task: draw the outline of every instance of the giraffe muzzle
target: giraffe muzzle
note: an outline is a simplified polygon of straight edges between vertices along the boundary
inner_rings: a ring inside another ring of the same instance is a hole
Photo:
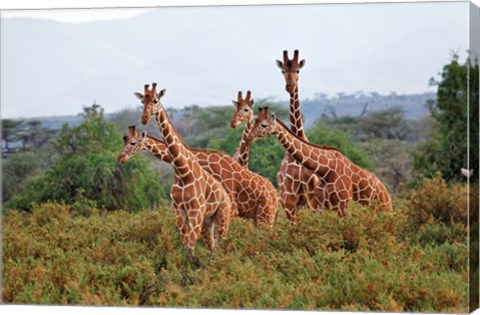
[[[145,125],[149,122],[149,118],[151,118],[147,115],[142,115],[141,121],[143,125]]]
[[[127,158],[125,155],[121,155],[117,158],[117,162],[121,164],[122,164],[126,163],[128,159]]]

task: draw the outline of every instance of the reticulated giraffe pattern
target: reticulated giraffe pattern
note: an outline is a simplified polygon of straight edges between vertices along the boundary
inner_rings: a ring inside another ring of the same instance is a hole
[[[156,84],[153,82],[151,91],[146,84],[144,88],[144,94],[134,93],[144,105],[142,124],[147,124],[153,114],[165,142],[167,152],[170,157],[172,166],[174,170],[174,180],[170,193],[172,201],[172,208],[175,214],[177,228],[182,236],[184,245],[188,253],[192,254],[197,240],[202,234],[210,250],[215,248],[218,237],[226,238],[232,218],[231,203],[230,198],[222,185],[200,166],[194,155],[175,131],[160,101],[161,97],[165,94],[165,89],[156,94]],[[133,154],[141,150],[141,144],[134,139],[134,129],[130,128],[130,137],[126,137],[125,146],[118,158],[120,162],[126,161]]]
[[[275,188],[269,180],[241,166],[230,156],[224,152],[204,149],[195,149],[191,148],[190,150],[195,156],[199,164],[219,182],[221,183],[229,195],[232,203],[232,211],[238,211],[238,215],[244,218],[253,219],[258,227],[266,227],[273,230],[279,207],[279,202]],[[148,151],[158,158],[168,163],[172,163],[172,159],[168,153],[166,144],[162,140],[149,136],[143,136],[135,131],[133,126],[129,128],[129,133],[125,139],[126,143],[136,143],[135,149],[137,154],[141,150]]]
[[[320,210],[324,209],[324,193],[322,189],[319,185],[319,179],[312,171],[305,168],[290,155],[287,151],[280,165],[277,175],[277,180],[279,187],[279,192],[282,204],[286,213],[287,218],[291,223],[295,222],[297,212],[302,208],[309,207],[314,210]],[[302,119],[298,88],[298,84],[300,69],[305,65],[305,59],[299,61],[299,51],[295,49],[293,59],[289,59],[286,49],[283,53],[283,62],[279,60],[276,61],[277,65],[281,70],[286,83],[285,88],[290,97],[290,128],[293,134],[307,142]]]
[[[270,115],[268,107],[265,108],[259,108],[259,112],[253,129],[250,133],[250,141],[254,141],[270,134],[274,135],[291,155],[305,167],[313,171],[319,177],[319,184],[323,192],[323,207],[338,211],[339,214],[343,216],[349,202],[354,200],[364,205],[370,205],[374,200],[382,210],[392,210],[392,203],[390,195],[388,191],[381,181],[372,173],[356,165],[335,148],[324,146],[317,146],[307,142],[297,136],[283,124],[280,120],[276,119],[275,114]]]
[[[230,124],[232,128],[236,128],[240,123],[245,123],[241,138],[239,147],[236,150],[234,154],[234,158],[241,166],[248,167],[249,156],[250,150],[250,143],[248,143],[248,135],[253,126],[253,116],[254,118],[253,110],[254,102],[251,96],[251,91],[247,91],[245,99],[242,97],[242,93],[240,90],[237,95],[237,100],[232,101],[235,107],[235,111]]]

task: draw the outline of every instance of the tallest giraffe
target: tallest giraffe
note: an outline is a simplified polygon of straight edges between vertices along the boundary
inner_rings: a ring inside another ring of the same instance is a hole
[[[315,174],[304,167],[294,159],[288,151],[287,151],[281,163],[277,176],[282,204],[286,212],[287,219],[292,223],[295,221],[296,214],[301,208],[309,206],[311,209],[319,210],[323,209],[323,194],[321,190],[318,186],[319,180]],[[283,53],[283,62],[279,60],[276,61],[277,65],[281,70],[286,83],[285,88],[290,97],[290,130],[297,136],[307,142],[302,118],[298,85],[300,69],[305,65],[305,59],[299,60],[299,50],[294,51],[293,59],[289,59],[286,49]]]

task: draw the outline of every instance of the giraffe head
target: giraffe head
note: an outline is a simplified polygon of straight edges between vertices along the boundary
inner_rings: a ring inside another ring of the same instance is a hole
[[[235,111],[233,116],[231,120],[231,128],[235,128],[241,123],[245,123],[251,121],[253,118],[253,108],[254,102],[251,98],[251,91],[247,91],[245,99],[243,99],[241,90],[239,91],[237,97],[237,101],[234,100],[232,101],[235,107]]]
[[[130,158],[142,150],[145,146],[144,140],[146,136],[146,131],[144,131],[140,134],[136,133],[135,126],[128,126],[128,135],[123,136],[124,142],[124,146],[119,155],[117,159],[118,163],[126,163],[128,160]]]
[[[283,73],[286,83],[285,87],[287,92],[291,94],[294,93],[298,85],[299,74],[300,70],[305,64],[305,60],[303,59],[299,62],[299,51],[295,49],[293,59],[289,60],[287,50],[283,50],[283,62],[279,60],[276,61],[278,67],[282,70],[282,75]]]
[[[164,89],[157,94],[156,89],[157,84],[152,82],[152,88],[153,89],[149,90],[149,86],[147,83],[144,87],[144,94],[136,92],[134,94],[142,103],[144,107],[141,119],[142,124],[145,125],[149,122],[151,115],[155,115],[160,109],[162,105],[160,101],[161,97],[165,95],[166,90]]]
[[[265,137],[270,134],[273,133],[276,127],[276,117],[275,113],[269,113],[269,107],[263,107],[258,109],[258,114],[255,120],[254,128],[251,131],[249,135],[249,141],[253,142],[258,139]]]

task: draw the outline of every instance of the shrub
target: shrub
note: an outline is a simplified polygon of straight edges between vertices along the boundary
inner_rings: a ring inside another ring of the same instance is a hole
[[[410,210],[409,215],[413,222],[417,225],[434,222],[441,222],[449,225],[457,223],[467,225],[468,209],[468,190],[466,185],[457,183],[448,184],[438,172],[434,178],[425,178],[410,196]]]
[[[396,205],[394,211],[378,212],[354,203],[350,205],[346,217],[342,219],[332,212],[301,211],[298,216],[298,223],[290,226],[281,210],[273,233],[255,228],[252,220],[234,219],[227,238],[212,255],[201,240],[195,249],[203,265],[199,270],[192,270],[185,254],[175,223],[174,215],[169,207],[163,207],[155,211],[91,211],[88,217],[77,214],[73,206],[50,203],[34,206],[31,214],[12,210],[4,215],[3,244],[3,298],[6,303],[77,304],[84,305],[198,307],[267,309],[402,311],[429,312],[467,312],[467,245],[448,238],[441,245],[410,241],[417,232],[410,230],[408,237],[404,238],[406,215],[405,207]]]

